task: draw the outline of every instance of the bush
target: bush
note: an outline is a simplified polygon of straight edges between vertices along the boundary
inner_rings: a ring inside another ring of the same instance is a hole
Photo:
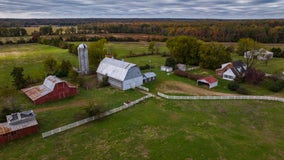
[[[271,50],[269,50],[275,54],[272,56],[277,57],[279,58],[284,57],[284,51],[280,50],[282,49],[278,47],[279,48],[273,48],[275,47],[271,48]]]
[[[263,81],[265,78],[265,73],[261,71],[254,68],[251,68],[247,69],[247,70],[245,74],[245,78],[244,78],[246,82],[256,85]]]
[[[85,108],[86,113],[90,116],[94,116],[99,114],[103,112],[102,106],[94,103],[95,102],[89,102],[89,106],[88,104],[87,108]]]
[[[106,76],[104,76],[102,80],[99,85],[101,86],[99,87],[105,87],[110,85],[108,81],[108,77]]]
[[[165,66],[169,66],[170,67],[175,68],[176,64],[176,62],[174,58],[170,57],[168,57],[165,62]]]
[[[245,95],[249,95],[250,94],[248,90],[244,88],[239,88],[235,91],[237,91],[237,93]]]
[[[181,77],[188,77],[188,73],[184,71],[182,71],[178,69],[176,69],[175,71],[174,69],[174,74]]]
[[[235,91],[240,88],[239,83],[238,83],[234,81],[230,82],[228,85],[228,89],[232,91]]]
[[[272,82],[268,85],[268,89],[273,92],[277,92],[281,91],[284,87],[284,80],[277,80],[279,81],[274,81]]]
[[[205,76],[193,74],[188,74],[188,78],[192,80],[197,80],[203,78]]]
[[[153,67],[147,64],[143,66],[139,66],[140,70],[146,70],[152,68],[153,68]]]

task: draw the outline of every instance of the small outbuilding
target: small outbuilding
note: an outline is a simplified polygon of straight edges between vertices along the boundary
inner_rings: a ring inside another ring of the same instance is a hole
[[[144,73],[143,76],[143,83],[146,83],[156,80],[156,74],[153,72],[146,72],[148,73]]]
[[[182,71],[186,71],[187,69],[185,64],[182,64],[180,63],[176,65],[177,69],[181,70]]]
[[[140,86],[143,84],[143,76],[141,72],[139,67],[135,64],[118,60],[113,58],[108,58],[106,57],[101,61],[97,70],[97,75],[98,81],[103,81],[104,77],[106,77],[110,85],[114,87],[122,90],[126,90]]]
[[[168,66],[161,66],[161,71],[168,72],[172,72],[173,70],[173,68]]]
[[[217,86],[218,85],[218,81],[215,77],[211,76],[207,76],[209,77],[202,78],[197,80],[197,83],[198,85],[203,84],[208,85],[209,88],[212,88]]]
[[[36,133],[38,130],[38,123],[35,117],[36,116],[32,110],[28,110],[30,111],[25,111],[21,112],[13,113],[10,115],[6,115],[7,122],[3,123],[0,123],[0,143],[3,144],[9,141],[16,139],[32,134]]]
[[[49,76],[47,77],[46,77],[43,84],[41,85],[22,89],[22,90],[26,95],[28,97],[32,100],[35,105],[44,103],[50,101],[61,99],[71,96],[76,95],[78,92],[77,87],[72,85],[69,83],[56,77],[57,76]]]

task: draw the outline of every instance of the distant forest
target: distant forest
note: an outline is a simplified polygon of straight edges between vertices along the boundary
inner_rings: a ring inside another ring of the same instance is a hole
[[[226,20],[200,19],[202,20],[194,19],[0,19],[0,37],[11,36],[19,36],[26,35],[26,32],[22,29],[25,27],[58,26],[56,27],[73,26],[77,30],[71,34],[102,34],[116,33],[139,34],[144,34],[166,36],[173,36],[184,35],[193,36],[199,39],[206,41],[229,42],[235,42],[242,38],[251,38],[259,42],[266,43],[284,43],[284,19],[247,20]],[[49,34],[55,35],[62,34],[70,34],[70,32],[54,32]]]

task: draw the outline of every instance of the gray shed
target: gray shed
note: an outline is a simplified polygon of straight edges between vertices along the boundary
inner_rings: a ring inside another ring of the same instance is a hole
[[[97,70],[97,77],[99,81],[102,81],[104,76],[108,76],[108,81],[112,87],[118,88],[122,90],[126,90],[132,88],[134,88],[143,84],[143,76],[138,66],[134,64],[127,62],[126,62],[111,58],[104,58],[100,63],[100,64]]]

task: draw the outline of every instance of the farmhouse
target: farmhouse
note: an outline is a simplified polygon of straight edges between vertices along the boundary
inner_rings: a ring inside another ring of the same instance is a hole
[[[245,74],[245,70],[246,72],[247,67],[243,62],[239,60],[240,61],[231,62],[233,63],[229,62],[224,64],[222,64],[221,68],[217,69],[216,70],[216,74],[219,76],[223,77],[223,79],[232,81],[236,78],[243,77]]]
[[[4,123],[0,123],[0,143],[2,144],[9,141],[23,137],[37,132],[38,130],[38,123],[35,117],[34,111],[30,110],[29,111],[25,111],[16,113],[12,113],[11,115],[6,115],[7,122]]]
[[[269,60],[273,58],[273,52],[268,51],[262,48],[261,49],[252,51],[248,51],[244,52],[244,57],[245,59],[250,58],[253,56],[256,56],[258,60]]]
[[[41,85],[23,89],[22,90],[33,102],[35,105],[44,103],[48,101],[51,101],[60,99],[75,95],[78,93],[77,87],[72,85],[69,83],[60,79],[55,76],[49,76],[47,77],[46,77],[43,84]]]
[[[106,57],[101,61],[97,70],[97,75],[98,81],[103,81],[104,77],[107,77],[107,79],[110,85],[114,87],[122,90],[126,90],[140,86],[143,84],[143,76],[138,66],[135,64],[130,63],[111,58]]]
[[[200,84],[204,84],[208,85],[209,88],[212,88],[217,86],[218,85],[218,81],[215,77],[211,76],[207,76],[209,77],[202,78],[197,80],[197,84],[200,85]]]

